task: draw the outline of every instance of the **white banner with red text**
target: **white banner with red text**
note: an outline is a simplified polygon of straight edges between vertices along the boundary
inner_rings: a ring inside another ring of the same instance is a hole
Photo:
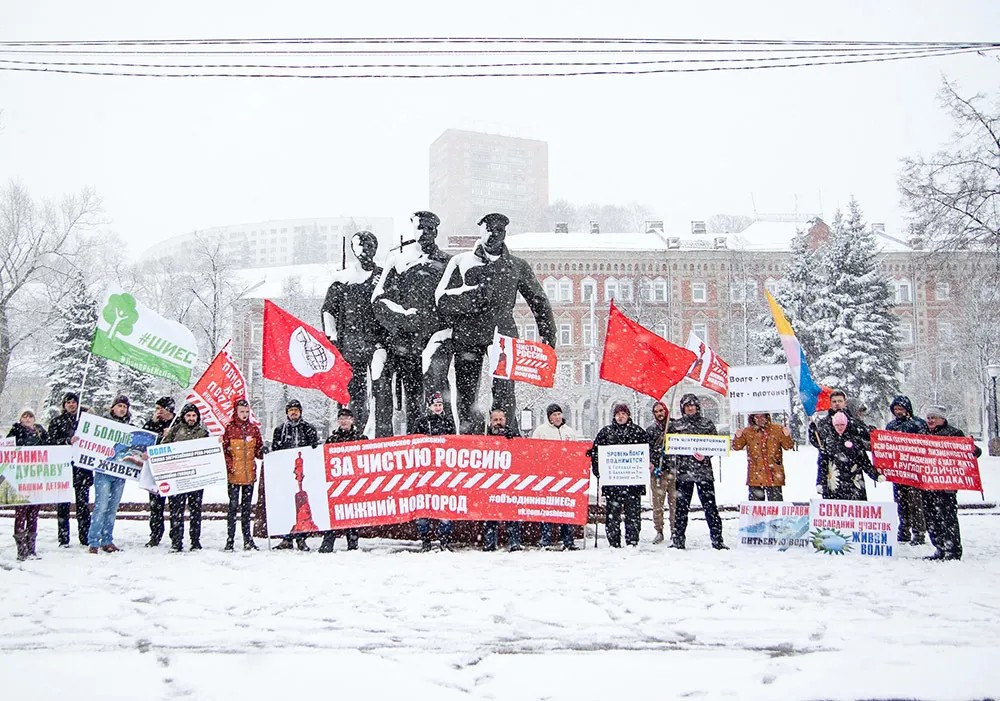
[[[590,477],[589,442],[540,440],[458,435],[434,436],[412,435],[352,443],[328,444],[314,448],[291,449],[268,453],[264,460],[268,535],[304,533],[407,522],[416,518],[469,520],[536,521],[582,525],[586,523]]]
[[[16,505],[60,503],[74,501],[71,460],[74,453],[72,446],[42,446],[12,447],[0,446],[0,505]]]
[[[817,499],[810,502],[810,532],[808,536],[815,553],[831,555],[846,555],[870,557],[895,557],[898,517],[896,505],[892,503]]]
[[[227,471],[221,443],[218,438],[209,437],[199,439],[155,445],[148,448],[149,466],[153,481],[160,496],[173,496],[203,489],[209,485],[225,483],[227,479]]]

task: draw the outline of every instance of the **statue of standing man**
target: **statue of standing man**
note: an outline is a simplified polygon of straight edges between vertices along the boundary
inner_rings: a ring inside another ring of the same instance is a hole
[[[522,296],[534,316],[542,343],[555,347],[556,329],[551,305],[528,263],[521,258],[511,255],[505,244],[506,228],[510,221],[504,214],[490,213],[478,221],[484,235],[473,250],[457,255],[449,261],[436,291],[438,308],[452,327],[452,342],[454,346],[457,402],[461,433],[480,434],[484,432],[484,418],[477,408],[477,397],[482,371],[483,359],[494,339],[494,329],[502,335],[517,337],[513,313],[518,293]],[[492,382],[492,409],[501,409],[506,413],[508,426],[517,432],[518,426],[513,380],[494,378]]]
[[[369,374],[371,379],[371,392],[375,410],[375,437],[392,436],[392,402],[390,377],[385,371],[387,333],[375,317],[371,296],[383,271],[373,260],[378,248],[378,239],[371,231],[360,231],[351,236],[351,247],[357,261],[336,274],[328,290],[322,309],[323,331],[351,366],[354,371],[348,389],[350,396],[349,406],[363,432],[369,417]]]
[[[446,410],[450,411],[450,395],[447,376],[451,358],[451,330],[442,318],[435,303],[435,291],[450,257],[437,246],[436,241],[440,220],[433,212],[417,211],[411,218],[414,228],[414,238],[402,242],[396,255],[388,262],[372,295],[375,317],[388,333],[387,349],[389,366],[403,388],[408,432],[412,431],[415,422],[423,414],[425,396],[440,391],[445,399]]]

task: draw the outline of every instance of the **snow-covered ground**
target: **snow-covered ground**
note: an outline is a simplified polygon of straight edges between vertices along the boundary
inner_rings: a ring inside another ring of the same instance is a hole
[[[15,563],[10,518],[0,518],[0,582],[5,596],[0,631],[0,687],[9,699],[281,699],[308,694],[340,698],[469,699],[605,699],[629,693],[645,698],[833,699],[878,698],[966,699],[1000,695],[1000,587],[1000,510],[961,510],[965,557],[961,562],[932,563],[921,560],[932,548],[904,546],[898,558],[882,560],[815,555],[809,552],[714,551],[709,548],[707,528],[699,513],[689,528],[687,552],[651,545],[652,525],[646,520],[639,549],[610,550],[602,536],[599,548],[570,553],[538,551],[483,553],[477,550],[420,554],[390,541],[362,541],[362,552],[326,554],[289,552],[223,553],[224,522],[206,521],[203,552],[174,555],[140,547],[148,535],[145,522],[120,521],[115,532],[122,554],[90,556],[82,548],[56,549],[54,520],[42,520],[38,561]],[[786,499],[806,501],[813,494],[815,452],[804,450],[791,456]],[[725,461],[719,500],[730,505],[743,498],[744,459],[739,454]],[[1000,497],[1000,459],[981,460],[988,502]],[[736,544],[736,514],[726,513],[725,533]],[[891,500],[891,486],[882,484],[871,498]],[[981,501],[979,494],[962,493],[962,502]],[[126,500],[142,496],[129,489]]]

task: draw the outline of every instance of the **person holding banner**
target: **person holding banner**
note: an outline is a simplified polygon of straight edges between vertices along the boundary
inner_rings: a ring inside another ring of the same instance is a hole
[[[677,509],[675,517],[675,533],[671,548],[686,549],[686,531],[691,500],[696,486],[709,529],[713,548],[719,550],[729,549],[723,540],[722,523],[717,506],[714,487],[714,473],[710,456],[695,453],[691,455],[671,455],[677,479]],[[682,396],[680,403],[682,416],[672,422],[667,430],[667,434],[693,434],[714,435],[718,433],[715,424],[701,413],[700,400],[695,394],[689,393]]]
[[[78,424],[79,404],[79,395],[74,392],[67,392],[63,400],[61,413],[51,420],[48,428],[49,442],[53,445],[70,445]],[[80,544],[86,546],[91,517],[89,503],[89,492],[93,482],[93,472],[74,466],[71,471],[75,497],[76,518],[78,527],[78,537]],[[70,542],[70,503],[57,504],[57,520],[58,540],[60,547],[68,547]]]
[[[416,421],[411,433],[427,435],[453,435],[457,433],[454,421],[450,414],[445,412],[442,392],[435,392],[428,395],[427,408],[427,413]],[[416,518],[416,528],[418,536],[421,540],[421,552],[431,551],[430,524],[430,518]],[[451,521],[446,519],[439,519],[437,529],[441,550],[450,550],[450,537],[453,526]]]
[[[789,428],[772,423],[769,413],[749,414],[747,428],[737,428],[732,444],[732,451],[746,450],[748,463],[747,471],[748,501],[783,501],[782,489],[785,483],[785,477],[783,465],[783,452],[794,448]]]
[[[227,469],[228,508],[227,513],[227,539],[224,551],[233,551],[237,512],[239,509],[244,551],[258,550],[251,533],[251,517],[253,489],[257,476],[255,460],[263,460],[263,439],[258,425],[250,421],[250,405],[244,397],[235,402],[232,420],[226,427],[222,437],[223,452]]]
[[[186,504],[190,513],[190,550],[194,551],[203,549],[200,543],[203,495],[204,489],[173,495],[168,498],[168,505],[170,516],[170,533],[171,545],[170,552],[174,553],[183,551],[184,521],[184,512]],[[210,437],[207,429],[202,425],[200,413],[195,405],[190,403],[183,406],[180,415],[181,420],[168,429],[161,442],[165,444]]]
[[[531,437],[535,439],[569,441],[580,440],[579,434],[565,422],[560,404],[552,403],[546,409],[547,421],[536,428]],[[565,550],[577,550],[574,540],[572,527],[568,524],[558,524],[559,530],[559,536]],[[550,547],[552,543],[552,529],[556,524],[546,522],[541,524],[541,535],[540,546],[544,548]]]
[[[37,524],[40,507],[37,503],[15,506],[14,515],[14,537],[17,553],[17,560],[22,561],[29,558],[37,559],[36,548]],[[48,445],[48,436],[46,430],[40,425],[36,424],[34,412],[27,408],[21,412],[18,423],[14,424],[6,436],[14,439],[17,447]]]
[[[94,486],[95,492],[94,505],[88,537],[88,553],[97,554],[101,550],[107,553],[114,553],[120,550],[113,542],[113,533],[118,508],[124,488],[125,478],[103,472],[94,472]],[[115,399],[107,415],[107,419],[127,425],[131,425],[130,400],[126,395],[119,395]]]
[[[824,499],[856,501],[867,501],[867,494],[864,478],[865,473],[876,482],[881,477],[872,464],[867,451],[867,444],[859,440],[856,435],[850,431],[851,418],[843,411],[836,411],[830,422],[833,429],[833,435],[824,439],[824,449],[819,455],[817,479],[817,493]]]
[[[638,546],[641,524],[641,505],[640,501],[646,490],[644,484],[636,485],[605,485],[600,488],[606,500],[606,515],[605,524],[606,534],[610,547],[621,548],[621,523],[623,511],[625,523],[625,544],[634,547]],[[613,422],[599,431],[590,450],[593,474],[600,479],[598,447],[612,445],[650,444],[649,437],[645,430],[632,422],[631,411],[626,403],[615,403],[612,408]]]
[[[654,527],[656,534],[652,542],[657,545],[664,541],[664,505],[668,506],[669,530],[672,543],[674,535],[674,516],[676,509],[676,477],[671,468],[672,464],[664,454],[664,437],[669,421],[669,412],[665,404],[658,401],[653,406],[654,422],[645,428],[649,437],[651,449],[650,480]]]
[[[151,417],[143,424],[142,429],[157,433],[157,443],[161,442],[166,431],[173,425],[175,418],[175,400],[169,396],[164,396],[157,400]],[[151,492],[149,496],[149,515],[150,538],[144,547],[158,547],[164,534],[164,514],[167,498]]]
[[[915,487],[894,483],[893,488],[899,519],[898,542],[908,542],[912,545],[920,545],[926,542],[925,534],[926,528],[921,491]],[[911,401],[907,396],[899,395],[894,398],[890,404],[890,410],[895,418],[886,425],[886,430],[916,434],[926,434],[930,431],[924,420],[914,416]]]
[[[506,425],[506,415],[503,409],[495,408],[490,412],[490,424],[486,431],[486,435],[502,437],[509,439],[518,438],[520,434]],[[491,520],[483,523],[482,550],[486,552],[496,551],[498,546],[500,521]],[[521,521],[506,521],[506,528],[507,540],[509,552],[522,551],[521,540]]]
[[[272,451],[286,450],[305,447],[315,448],[319,443],[318,433],[314,426],[302,418],[302,406],[300,400],[292,399],[286,403],[286,421],[274,430],[271,448]],[[306,535],[298,534],[294,536],[294,547],[301,551],[311,550],[306,542]],[[274,550],[284,550],[293,548],[293,536],[285,535]],[[260,495],[261,502],[265,496],[263,477],[262,475]]]
[[[354,413],[348,408],[341,408],[337,415],[338,427],[324,442],[329,444],[350,442],[367,441],[368,437],[356,427]],[[346,536],[348,550],[357,550],[359,546],[359,533],[357,528],[348,528],[343,531],[331,530],[324,533],[322,542],[319,548],[319,553],[330,553],[334,551],[336,537],[342,533]]]
[[[920,490],[931,543],[935,546],[937,552],[923,559],[932,561],[953,560],[960,560],[963,553],[957,506],[957,492],[953,490],[927,490]],[[947,419],[947,409],[939,405],[932,405],[927,410],[925,415],[930,435],[940,436],[961,437],[966,436],[961,430],[950,425]],[[975,445],[973,456],[979,458],[983,451]]]

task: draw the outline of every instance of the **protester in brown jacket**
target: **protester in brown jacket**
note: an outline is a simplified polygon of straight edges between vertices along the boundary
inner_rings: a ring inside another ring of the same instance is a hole
[[[783,451],[793,449],[793,443],[789,428],[771,422],[770,415],[766,413],[758,413],[749,415],[747,428],[740,428],[736,430],[732,446],[733,451],[746,449],[748,457],[747,482],[750,501],[783,501],[782,488],[786,482],[783,465]]]
[[[234,548],[234,542],[237,510],[239,509],[244,550],[258,550],[251,533],[251,513],[253,489],[257,476],[255,459],[263,459],[263,439],[258,426],[250,421],[250,405],[245,399],[240,399],[235,404],[232,420],[225,428],[222,441],[227,468],[229,503],[227,517],[227,541],[224,549],[231,552]]]

